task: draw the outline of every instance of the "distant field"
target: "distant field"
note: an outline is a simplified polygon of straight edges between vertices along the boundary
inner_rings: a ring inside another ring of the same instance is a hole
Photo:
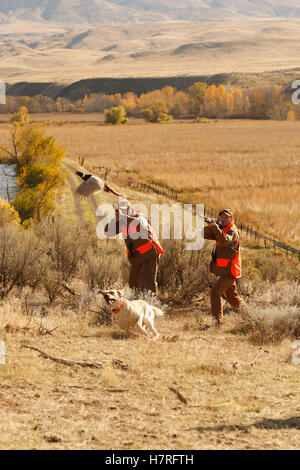
[[[190,122],[176,122],[165,125],[147,124],[137,120],[133,124],[125,126],[99,126],[95,122],[103,123],[103,117],[96,114],[90,115],[44,115],[43,119],[52,121],[68,119],[74,121],[60,127],[53,125],[48,128],[49,132],[56,137],[58,142],[66,146],[68,158],[76,162],[84,157],[84,165],[88,167],[99,166],[106,167],[112,171],[127,172],[134,177],[146,182],[156,183],[174,189],[188,200],[217,208],[222,207],[231,207],[240,220],[253,225],[257,229],[296,246],[300,246],[300,220],[299,199],[300,165],[299,153],[300,145],[300,123],[265,121],[220,121],[209,124],[198,124]],[[1,123],[0,130],[3,137],[8,134],[8,126]],[[75,120],[91,122],[75,124]],[[0,121],[8,117],[1,115]],[[113,172],[110,177],[112,182],[114,177]]]

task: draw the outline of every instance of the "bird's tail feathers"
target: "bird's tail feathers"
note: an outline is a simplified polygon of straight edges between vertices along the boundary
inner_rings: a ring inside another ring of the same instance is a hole
[[[106,183],[105,184],[104,190],[107,192],[109,192],[117,196],[121,197],[125,197],[125,196],[119,193],[114,190]]]

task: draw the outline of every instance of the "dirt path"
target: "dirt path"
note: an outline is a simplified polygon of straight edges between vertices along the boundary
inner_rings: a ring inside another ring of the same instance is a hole
[[[76,193],[76,188],[77,186],[74,180],[73,175],[77,169],[76,167],[65,161],[64,161],[63,165],[69,172],[67,178],[68,182],[70,185],[72,192],[74,200],[76,214],[81,222],[83,220],[85,219],[82,207],[79,199]],[[95,195],[91,195],[87,200],[90,207],[92,213],[95,214],[98,206],[98,204],[94,196]]]
[[[75,189],[76,191],[76,186],[72,176],[69,173],[67,176],[68,185],[69,184],[72,191],[73,197],[74,202],[75,212],[80,222],[84,222],[84,217],[82,207],[79,199],[80,198],[76,197]]]

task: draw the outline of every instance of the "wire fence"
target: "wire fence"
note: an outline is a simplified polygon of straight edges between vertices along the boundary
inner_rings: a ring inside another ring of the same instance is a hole
[[[261,233],[256,230],[250,225],[244,224],[242,221],[235,217],[235,224],[243,236],[247,236],[249,238],[258,246],[272,249],[275,253],[281,251],[285,252],[286,257],[291,257],[298,260],[300,263],[300,250],[279,241],[274,238]],[[129,187],[133,187],[144,192],[147,192],[162,196],[175,201],[181,204],[186,204],[191,203],[174,191],[163,187],[141,182],[126,174],[119,173],[114,176],[114,180],[116,176],[120,183],[124,184]],[[204,205],[204,216],[218,218],[218,210]],[[103,167],[93,167],[93,169],[101,169],[101,171],[105,170],[105,174],[108,174],[109,170]]]

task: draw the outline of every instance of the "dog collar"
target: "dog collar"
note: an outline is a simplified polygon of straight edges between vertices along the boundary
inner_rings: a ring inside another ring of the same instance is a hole
[[[113,313],[118,313],[125,302],[125,299],[123,298],[120,304],[117,309],[112,310]]]

